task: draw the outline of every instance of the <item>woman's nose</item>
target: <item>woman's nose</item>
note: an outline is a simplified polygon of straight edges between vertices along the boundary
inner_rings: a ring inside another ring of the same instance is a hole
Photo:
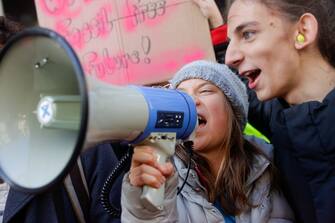
[[[242,52],[239,49],[239,48],[230,42],[226,51],[225,59],[225,63],[230,67],[237,69],[238,69],[238,67],[241,63],[242,62],[244,57]]]
[[[199,97],[198,97],[194,95],[192,95],[193,98],[196,106],[200,105],[200,101]]]

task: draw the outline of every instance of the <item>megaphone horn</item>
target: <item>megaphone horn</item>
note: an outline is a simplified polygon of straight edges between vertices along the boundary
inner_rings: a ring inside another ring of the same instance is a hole
[[[133,85],[127,86],[116,86],[104,83],[94,79],[85,78],[81,65],[75,53],[66,40],[56,33],[50,30],[42,28],[32,28],[21,32],[9,41],[0,53],[0,167],[1,175],[14,187],[25,192],[40,192],[60,181],[68,172],[82,150],[101,142],[122,141],[132,144],[144,143],[156,145],[161,148],[158,152],[160,158],[159,162],[165,162],[168,156],[174,153],[175,140],[180,139],[186,139],[193,131],[197,122],[197,115],[195,105],[191,97],[181,91],[158,88],[142,87]],[[143,199],[157,207],[161,202],[162,198],[157,199],[149,187],[149,195],[143,195]],[[160,189],[159,196],[164,195]]]

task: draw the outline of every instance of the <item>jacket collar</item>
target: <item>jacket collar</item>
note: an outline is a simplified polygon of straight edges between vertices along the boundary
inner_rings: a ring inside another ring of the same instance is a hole
[[[247,188],[248,187],[256,181],[265,171],[270,164],[270,160],[274,159],[273,158],[273,148],[272,144],[269,144],[262,139],[252,136],[244,135],[244,139],[249,141],[256,145],[266,156],[266,157],[262,155],[256,155],[251,169],[246,184]]]
[[[315,101],[308,101],[295,105],[292,106],[285,101],[285,99],[281,98],[277,98],[273,100],[276,100],[284,109],[288,109],[291,108],[308,106],[310,104],[314,104],[316,106],[321,106],[326,105],[333,102],[335,99],[335,88],[328,93],[322,101],[323,102]]]
[[[180,158],[175,155],[173,159],[173,161],[179,176],[181,179],[178,184],[181,184],[178,186],[182,186],[181,185],[186,178],[188,169],[187,167]],[[190,169],[190,171],[189,175],[187,179],[187,185],[194,189],[199,188],[200,188],[204,191],[206,190],[204,186],[201,184],[198,176],[195,170],[194,169]]]
[[[246,185],[248,187],[254,183],[265,171],[270,164],[270,162],[267,158],[262,155],[257,155],[253,163],[252,168],[249,175],[247,180]]]

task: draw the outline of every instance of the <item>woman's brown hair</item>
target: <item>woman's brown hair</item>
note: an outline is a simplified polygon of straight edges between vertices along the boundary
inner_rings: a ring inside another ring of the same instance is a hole
[[[255,205],[249,202],[247,195],[247,191],[246,182],[253,164],[254,159],[256,155],[264,155],[262,151],[254,145],[243,138],[243,134],[238,120],[228,100],[224,100],[224,101],[227,114],[226,139],[223,143],[218,154],[221,158],[221,165],[216,178],[210,171],[210,161],[195,152],[193,156],[193,167],[199,170],[199,171],[203,177],[202,182],[207,190],[208,200],[213,203],[216,199],[220,199],[221,204],[226,213],[234,216],[239,214],[243,211]],[[186,163],[189,157],[182,146],[178,146],[175,153]],[[269,169],[271,177],[275,176],[272,164],[270,164]]]

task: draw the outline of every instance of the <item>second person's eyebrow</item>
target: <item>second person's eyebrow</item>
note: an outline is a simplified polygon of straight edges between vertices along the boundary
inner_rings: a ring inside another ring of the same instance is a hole
[[[257,23],[259,22],[253,21],[249,22],[246,22],[241,24],[235,28],[234,33],[238,33],[242,31],[245,27],[251,26],[255,26],[259,24]]]

